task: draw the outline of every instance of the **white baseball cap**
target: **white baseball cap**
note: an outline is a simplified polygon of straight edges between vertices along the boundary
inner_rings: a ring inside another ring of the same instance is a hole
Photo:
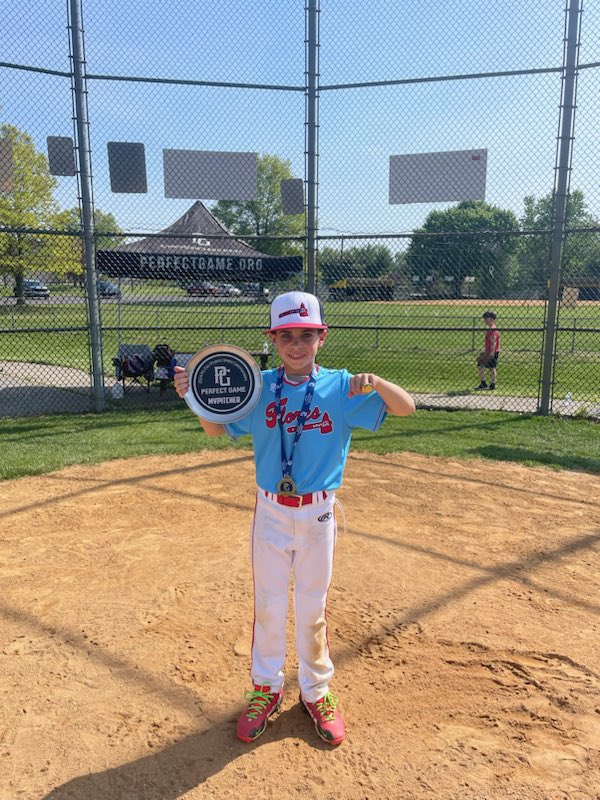
[[[327,325],[324,320],[323,309],[321,302],[317,297],[309,293],[298,291],[293,291],[276,296],[271,303],[270,312],[270,327],[267,332],[273,332],[280,329],[293,328],[309,328],[327,329]]]

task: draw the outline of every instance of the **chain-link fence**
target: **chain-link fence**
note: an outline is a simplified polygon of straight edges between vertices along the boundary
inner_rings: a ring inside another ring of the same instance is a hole
[[[248,348],[263,365],[276,363],[264,334],[270,299],[281,291],[305,286],[323,298],[330,333],[321,359],[329,366],[371,371],[401,383],[426,407],[475,408],[600,416],[600,197],[596,138],[600,66],[593,33],[600,21],[597,8],[546,0],[524,9],[515,3],[449,3],[425,8],[417,1],[374,0],[370,5],[311,0],[273,4],[214,2],[198,11],[177,0],[167,7],[72,0],[64,5],[9,2],[1,35],[4,94],[0,140],[0,417],[107,408],[129,402],[164,403],[174,396],[158,345],[167,344],[181,362],[206,344],[226,342]],[[137,378],[125,374],[131,355],[144,356],[146,368]],[[485,311],[493,311],[500,341],[490,332]]]

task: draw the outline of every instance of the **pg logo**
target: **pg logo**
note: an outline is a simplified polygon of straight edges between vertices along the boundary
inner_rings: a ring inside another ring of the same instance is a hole
[[[223,387],[227,387],[231,385],[230,371],[227,367],[223,366],[214,366],[214,379],[216,384]]]

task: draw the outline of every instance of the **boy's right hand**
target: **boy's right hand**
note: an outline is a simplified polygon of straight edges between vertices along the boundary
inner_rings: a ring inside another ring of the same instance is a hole
[[[174,366],[174,387],[179,397],[183,399],[189,388],[189,379],[185,368],[178,366]]]

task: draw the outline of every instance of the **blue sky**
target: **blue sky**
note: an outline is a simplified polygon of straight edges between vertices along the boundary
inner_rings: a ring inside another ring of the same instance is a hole
[[[391,154],[479,148],[488,148],[487,201],[520,213],[525,194],[543,195],[552,190],[561,77],[551,74],[367,88],[325,89],[321,92],[319,220],[322,234],[409,232],[421,224],[430,210],[446,204],[388,205],[388,162]],[[192,201],[163,198],[162,148],[270,152],[289,160],[297,178],[304,173],[304,100],[302,92],[232,89],[98,81],[88,83],[95,205],[114,214],[122,228],[133,231],[160,230],[186,211]],[[321,0],[321,85],[561,66],[565,0],[542,0],[489,2],[400,0]],[[239,1],[211,0],[195,5],[176,0],[164,5],[140,0],[83,0],[88,73],[300,86],[304,84],[304,0]],[[0,40],[3,61],[68,71],[66,3],[7,0]],[[69,79],[1,69],[0,119],[29,131],[42,151],[48,135],[73,135]],[[600,176],[597,139],[600,72],[589,68],[580,77],[572,186],[583,190],[590,210],[600,218]],[[106,145],[109,140],[145,143],[149,187],[146,195],[116,195],[110,191]],[[580,63],[599,61],[600,10],[590,4],[584,11]],[[56,197],[65,208],[77,203],[75,178],[60,178]]]

